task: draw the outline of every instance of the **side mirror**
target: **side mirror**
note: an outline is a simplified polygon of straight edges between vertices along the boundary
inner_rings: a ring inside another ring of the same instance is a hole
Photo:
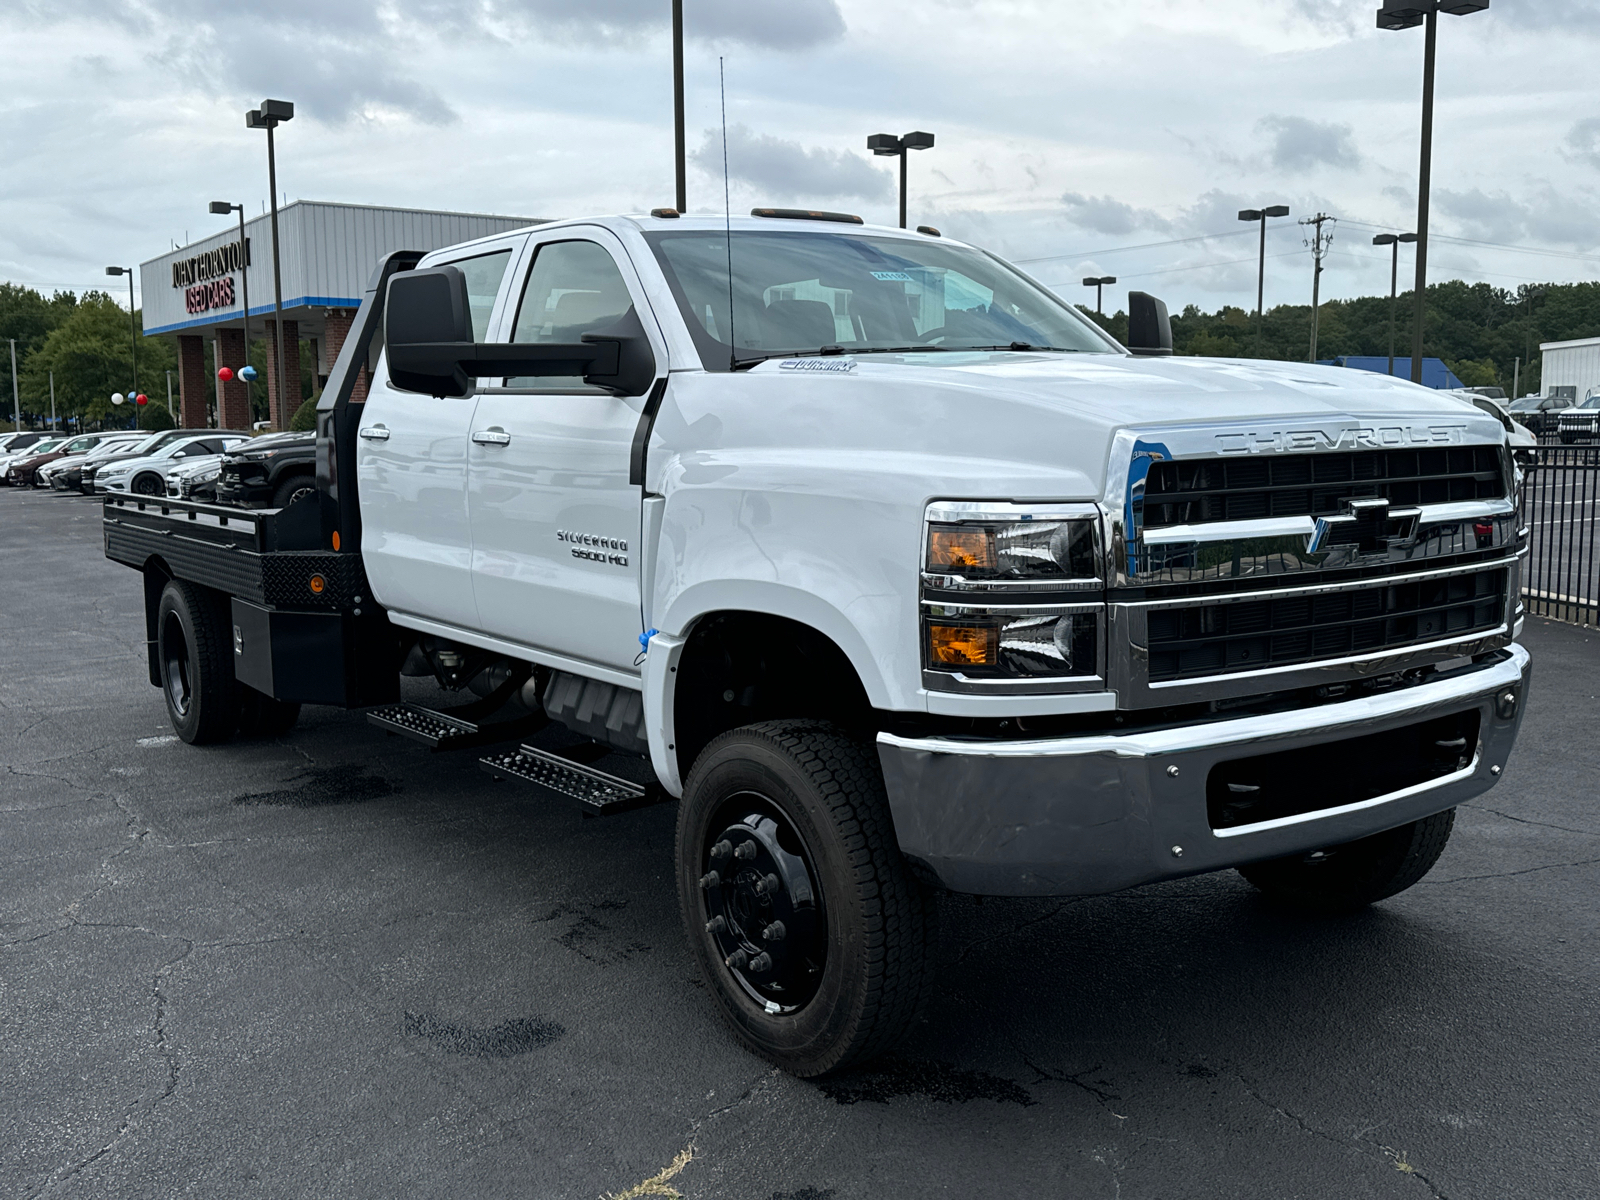
[[[632,307],[611,326],[582,335],[580,343],[474,343],[465,277],[457,267],[448,266],[398,273],[389,281],[384,314],[385,343],[391,384],[399,389],[439,396],[468,396],[472,377],[582,376],[585,382],[624,395],[643,395],[655,378],[655,359],[639,317]]]
[[[1132,354],[1140,356],[1173,356],[1173,339],[1169,315],[1164,302],[1150,294],[1135,291],[1129,293],[1129,323],[1128,348]]]

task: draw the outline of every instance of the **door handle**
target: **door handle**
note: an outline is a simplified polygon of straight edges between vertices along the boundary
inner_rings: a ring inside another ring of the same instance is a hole
[[[359,436],[364,439],[375,441],[387,441],[390,436],[390,431],[382,423],[372,426],[364,427],[359,430]]]
[[[475,443],[482,445],[504,446],[510,444],[511,436],[498,426],[492,426],[486,429],[475,431],[471,434],[471,440]]]

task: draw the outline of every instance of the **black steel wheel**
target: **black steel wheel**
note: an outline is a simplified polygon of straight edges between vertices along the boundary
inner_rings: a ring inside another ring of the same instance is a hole
[[[1301,854],[1239,867],[1239,873],[1266,896],[1290,906],[1321,913],[1343,913],[1355,911],[1402,892],[1422,879],[1442,855],[1453,827],[1454,809],[1362,839]]]
[[[877,759],[869,744],[821,721],[770,721],[724,733],[705,747],[690,773],[678,818],[677,849],[680,900],[691,947],[725,1020],[747,1046],[794,1075],[817,1076],[881,1053],[906,1033],[931,991],[934,908],[928,891],[911,876],[896,843]]]
[[[187,581],[170,580],[162,591],[157,611],[158,659],[163,693],[174,731],[189,744],[204,744],[222,741],[231,736],[237,719],[229,628],[220,595]]]

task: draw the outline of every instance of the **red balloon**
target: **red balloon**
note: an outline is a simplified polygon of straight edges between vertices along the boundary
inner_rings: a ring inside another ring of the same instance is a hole
[[[231,381],[234,377],[234,371],[229,367],[224,366],[219,369],[217,373],[218,378],[224,382]]]
[[[139,405],[144,405],[148,403],[148,397],[144,394],[139,394],[136,399],[136,403]]]

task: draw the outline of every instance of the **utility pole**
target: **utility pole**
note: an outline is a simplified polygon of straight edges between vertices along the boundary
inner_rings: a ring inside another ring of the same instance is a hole
[[[54,391],[53,370],[49,374],[51,410],[51,424],[52,430],[57,429],[56,404]]]
[[[1323,261],[1334,235],[1331,227],[1324,233],[1323,224],[1336,224],[1337,219],[1319,212],[1315,217],[1300,219],[1301,226],[1314,227],[1313,232],[1307,235],[1306,245],[1313,249],[1314,261],[1314,278],[1309,361],[1313,363],[1317,362],[1317,351],[1319,326],[1320,276],[1323,270]]]
[[[13,385],[14,407],[13,430],[20,431],[20,405],[15,346],[15,339],[8,339],[10,346],[11,368]]]
[[[686,174],[685,109],[682,0],[673,0],[672,11],[673,64],[674,80],[674,133],[675,137],[676,207],[679,213],[686,212]]]
[[[1513,386],[1511,400],[1519,399],[1520,383],[1520,355],[1514,358],[1514,369]]]
[[[174,417],[171,372],[169,368],[166,372],[167,396],[169,417]]]

